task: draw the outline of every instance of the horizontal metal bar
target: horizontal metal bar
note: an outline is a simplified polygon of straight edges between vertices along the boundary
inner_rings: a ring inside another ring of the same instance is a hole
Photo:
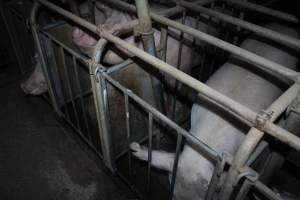
[[[287,78],[295,81],[298,77],[298,73],[279,64],[264,58],[256,54],[236,46],[222,40],[200,31],[172,20],[160,15],[150,12],[152,19],[162,24],[170,26],[193,36],[200,40],[204,41],[212,45],[220,48],[233,54],[238,56],[247,61],[251,63],[256,64],[277,74],[287,77]],[[107,2],[115,6],[119,6],[129,12],[135,12],[135,7],[127,3],[116,0],[104,0]]]
[[[64,49],[69,53],[72,55],[74,55],[78,60],[82,61],[82,62],[86,68],[87,69],[88,69],[88,65],[89,65],[87,58],[86,58],[80,54],[78,53],[74,50],[67,46],[63,43],[58,40],[52,35],[44,31],[42,31],[42,35],[43,34],[58,45],[62,47]]]
[[[239,57],[246,61],[260,66],[272,72],[286,77],[289,79],[293,80],[297,80],[298,74],[298,73],[279,64],[264,58],[256,54],[236,46],[222,40],[200,31],[190,27],[177,22],[171,20],[153,13],[151,13],[151,15],[154,20],[166,25],[171,26],[175,28],[193,36],[200,40],[204,41],[212,45],[222,49]]]
[[[176,7],[166,9],[158,12],[157,14],[167,17],[171,17],[177,14],[183,13],[182,12],[186,9],[180,6],[174,6]],[[214,2],[217,0],[199,0],[192,2],[195,4],[202,5],[206,5]]]
[[[245,1],[235,0],[223,0],[226,2],[234,4],[244,8],[262,13],[269,16],[283,20],[289,22],[297,24],[299,24],[299,20],[296,16],[286,13],[276,10],[259,5]]]
[[[191,3],[184,1],[180,1],[179,4],[180,5],[190,10],[206,14],[212,17],[214,17],[231,24],[236,25],[243,28],[251,31],[257,34],[266,38],[271,39],[295,50],[300,51],[300,40],[289,36],[269,29],[240,19],[222,13]]]
[[[126,60],[121,63],[108,68],[106,72],[109,74],[117,72],[122,69],[127,67],[131,64],[134,63],[131,59],[128,59]]]

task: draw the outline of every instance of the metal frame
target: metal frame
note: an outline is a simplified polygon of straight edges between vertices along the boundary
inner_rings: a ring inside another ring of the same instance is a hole
[[[101,138],[104,161],[110,170],[115,172],[114,161],[111,155],[109,132],[109,120],[106,113],[107,101],[105,94],[106,90],[106,82],[110,83],[123,92],[127,108],[129,98],[141,105],[149,114],[149,142],[152,147],[152,130],[153,120],[156,118],[165,123],[178,133],[178,138],[176,152],[176,157],[172,177],[170,198],[172,198],[172,191],[174,187],[179,154],[179,148],[183,136],[189,142],[193,143],[212,160],[214,160],[216,165],[215,173],[217,178],[222,172],[222,164],[224,160],[231,165],[228,175],[220,193],[219,198],[226,199],[230,198],[237,181],[244,177],[253,182],[253,186],[272,199],[277,199],[273,192],[260,182],[257,181],[257,177],[253,171],[245,166],[246,162],[262,137],[266,133],[295,149],[300,151],[300,138],[273,123],[286,109],[297,96],[300,89],[299,82],[299,73],[222,40],[200,31],[169,19],[161,14],[149,13],[152,20],[166,26],[172,27],[192,36],[197,39],[208,43],[223,50],[238,56],[247,62],[257,65],[269,72],[280,75],[294,81],[294,84],[284,93],[264,112],[257,113],[220,93],[163,61],[150,54],[143,51],[132,45],[127,43],[116,36],[118,32],[109,32],[86,21],[60,8],[46,0],[37,0],[32,11],[31,23],[36,44],[37,44],[44,71],[48,81],[46,63],[43,58],[43,53],[41,49],[35,22],[36,14],[40,5],[41,5],[57,13],[90,31],[96,34],[101,38],[99,41],[92,60],[84,61],[89,63],[94,97],[96,104],[97,117],[101,131]],[[225,158],[217,153],[198,139],[191,135],[168,118],[159,111],[152,107],[129,90],[125,88],[112,78],[102,66],[98,64],[102,54],[102,50],[107,42],[113,43],[127,50],[134,55],[154,67],[154,68],[171,76],[212,100],[216,106],[220,106],[252,127],[233,159]],[[195,12],[202,12],[225,21],[250,30],[281,43],[287,43],[298,50],[300,45],[298,40],[294,39],[249,23],[242,20],[227,16],[196,5],[181,1],[176,7],[169,9],[166,13],[179,13],[185,10],[192,10]],[[104,0],[108,3],[128,12],[139,13],[140,9],[147,9],[145,0],[138,7],[138,12],[134,6],[118,0]],[[260,6],[254,7],[252,5],[251,9],[260,12],[267,12],[266,14],[274,15],[274,11]],[[211,198],[217,183],[219,179],[215,178],[211,183],[207,199]],[[282,20],[292,21],[298,23],[294,18],[288,15],[275,15]],[[50,90],[50,94],[54,108],[57,110],[53,88],[51,90],[51,83],[48,83]],[[130,139],[129,113],[127,109],[127,128],[128,139]],[[130,28],[135,28],[137,20],[135,20]],[[147,19],[144,23],[148,24],[150,28],[151,21]],[[249,4],[239,4],[245,7],[250,8]],[[150,173],[151,167],[148,167],[148,178]],[[151,159],[151,147],[148,155]],[[145,42],[151,42],[151,37],[149,38]],[[243,187],[247,192],[248,185]],[[143,16],[139,16],[139,20],[143,20]],[[196,1],[199,3],[208,1]],[[226,0],[232,2],[232,0]]]

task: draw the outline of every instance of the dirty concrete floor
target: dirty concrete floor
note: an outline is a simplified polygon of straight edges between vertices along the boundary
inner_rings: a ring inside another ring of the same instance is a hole
[[[11,200],[18,199],[37,199],[50,200],[59,199],[88,200],[99,199],[103,200],[110,199],[133,199],[125,185],[116,178],[106,172],[99,159],[94,156],[76,136],[64,125],[60,121],[51,109],[50,105],[45,102],[42,98],[25,96],[22,93],[19,86],[20,82],[20,75],[13,73],[8,73],[0,69],[0,183],[0,199],[7,199]]]

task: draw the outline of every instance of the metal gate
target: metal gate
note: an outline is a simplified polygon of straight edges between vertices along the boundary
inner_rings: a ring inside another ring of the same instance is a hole
[[[151,161],[154,137],[160,138],[160,131],[155,131],[159,126],[168,132],[174,134],[177,139],[175,151],[175,159],[173,167],[168,197],[172,199],[178,164],[179,154],[184,140],[196,147],[198,152],[215,164],[214,174],[205,199],[220,198],[218,199],[230,199],[237,183],[241,186],[235,194],[235,199],[244,199],[252,186],[266,197],[272,199],[280,199],[270,188],[258,180],[259,174],[247,166],[246,162],[263,136],[267,134],[288,145],[293,149],[300,150],[300,138],[273,123],[288,108],[297,97],[300,88],[298,84],[299,78],[299,73],[234,45],[240,39],[236,36],[230,43],[168,18],[173,15],[189,11],[193,13],[203,13],[211,18],[218,18],[223,23],[233,25],[237,32],[249,31],[295,49],[299,50],[300,44],[299,40],[259,26],[243,20],[243,11],[249,10],[292,23],[300,23],[297,19],[290,15],[249,3],[232,0],[222,0],[224,6],[229,6],[238,17],[233,17],[210,9],[217,1],[209,0],[202,0],[194,2],[180,1],[175,7],[165,10],[159,14],[151,13],[147,16],[147,1],[141,0],[136,0],[136,6],[117,0],[110,0],[104,1],[111,5],[128,12],[138,14],[138,20],[134,20],[110,32],[96,26],[68,12],[46,0],[36,0],[31,15],[31,26],[42,66],[48,82],[49,91],[53,106],[57,113],[79,132],[86,142],[102,157],[105,164],[111,171],[118,174],[134,189],[139,193],[151,192],[151,177],[153,172],[150,165]],[[120,46],[128,51],[141,61],[170,76],[212,100],[216,106],[222,106],[232,115],[247,123],[251,129],[236,155],[222,156],[165,115],[159,106],[156,108],[134,93],[131,88],[127,88],[113,76],[121,72],[132,64],[136,64],[134,59],[129,58],[121,64],[107,68],[99,63],[106,43],[110,43]],[[198,40],[204,41],[217,48],[237,56],[250,63],[258,65],[268,71],[283,76],[295,83],[284,93],[264,112],[257,113],[220,93],[163,61],[166,53],[163,45],[166,40],[162,40],[160,54],[161,60],[155,57],[156,53],[153,42],[149,36],[152,28],[150,19],[162,26],[162,34],[169,26]],[[92,59],[88,59],[60,41],[47,30],[40,28],[36,21],[37,14],[40,7],[46,8],[56,13],[100,37]],[[129,146],[132,141],[132,133],[137,130],[132,129],[132,115],[130,107],[134,105],[139,107],[145,113],[147,125],[147,135],[139,140],[139,142],[148,142],[149,163],[145,170],[147,178],[144,182],[144,188],[134,185],[132,168],[133,162]],[[123,97],[124,107],[124,118],[126,126],[126,135],[125,139],[127,146],[123,151],[116,155],[113,152],[112,136],[111,132],[112,122],[110,117],[108,91],[109,87],[118,90]],[[136,29],[147,44],[144,45],[146,52],[118,38],[115,33],[129,32]],[[97,120],[97,130],[91,133],[86,111],[87,99],[93,94],[94,109]],[[220,177],[224,175],[223,171],[226,166],[230,166],[223,186],[219,186]],[[81,85],[79,77],[85,76],[90,79],[91,84],[85,87]],[[118,166],[118,161],[126,157],[125,171]],[[64,77],[54,76],[59,70],[63,71]],[[139,26],[139,19],[146,26]],[[49,55],[49,48],[53,50]],[[60,65],[60,70],[56,67]]]

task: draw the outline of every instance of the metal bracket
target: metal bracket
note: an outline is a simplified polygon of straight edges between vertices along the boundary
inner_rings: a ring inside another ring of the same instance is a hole
[[[100,82],[99,74],[104,73],[102,72],[106,72],[107,69],[101,65],[96,63],[95,63],[93,59],[90,59],[87,61],[89,66],[90,76],[94,76],[94,77],[96,81],[96,82]]]
[[[139,23],[137,26],[135,26],[133,30],[134,36],[150,36],[154,34],[154,30],[152,29],[150,29],[152,30],[147,32],[143,31],[143,29]]]
[[[240,173],[236,179],[233,185],[236,186],[242,178],[246,178],[252,182],[254,183],[254,182],[258,180],[259,176],[259,174],[255,171],[250,168],[251,167],[244,166],[246,167],[243,167],[239,169],[239,173]]]
[[[255,120],[254,126],[258,129],[260,130],[264,130],[263,129],[267,121],[270,120],[274,112],[272,111],[270,111],[262,110],[257,116]]]

